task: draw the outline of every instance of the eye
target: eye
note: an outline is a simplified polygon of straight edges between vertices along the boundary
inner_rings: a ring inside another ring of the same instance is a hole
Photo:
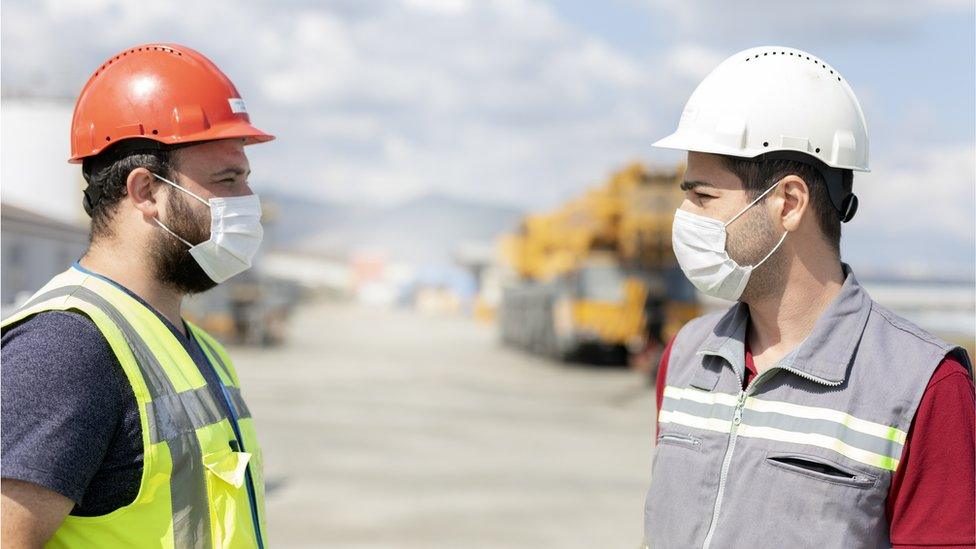
[[[715,198],[714,196],[698,192],[694,193],[698,200],[702,201]]]

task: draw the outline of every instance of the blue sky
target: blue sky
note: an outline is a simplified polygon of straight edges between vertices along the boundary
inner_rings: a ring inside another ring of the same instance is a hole
[[[681,154],[651,150],[648,144],[672,130],[686,98],[712,67],[734,52],[757,45],[778,44],[808,50],[835,66],[853,86],[864,108],[871,134],[871,174],[855,180],[862,209],[844,237],[844,257],[869,269],[971,274],[976,260],[976,203],[974,13],[973,1],[893,2],[885,0],[825,0],[820,2],[613,0],[400,0],[141,2],[110,0],[4,0],[2,24],[2,83],[5,96],[39,95],[72,98],[98,63],[128,46],[153,41],[173,41],[195,47],[215,60],[238,85],[256,124],[280,136],[277,141],[250,149],[254,185],[332,201],[389,203],[432,192],[534,208],[551,207],[602,180],[613,169],[633,159],[665,164],[680,162]]]
[[[695,46],[723,55],[761,44],[786,45],[815,52],[848,74],[853,84],[875,95],[872,107],[879,112],[872,121],[879,134],[894,128],[900,117],[883,116],[904,111],[918,118],[932,117],[921,138],[938,143],[974,139],[974,91],[976,87],[976,65],[973,3],[877,2],[822,2],[792,17],[787,14],[794,11],[789,2],[738,2],[734,4],[714,2],[686,2],[686,6],[699,6],[687,24],[675,24],[673,12],[659,7],[667,3],[632,0],[610,0],[599,5],[581,0],[555,2],[556,9],[571,23],[590,32],[635,58],[649,57],[676,44]],[[874,18],[876,11],[897,12],[886,17]]]

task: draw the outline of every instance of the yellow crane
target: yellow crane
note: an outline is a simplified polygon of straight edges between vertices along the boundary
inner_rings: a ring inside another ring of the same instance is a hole
[[[502,237],[499,244],[504,260],[518,276],[519,282],[504,289],[498,315],[502,339],[504,343],[563,360],[577,356],[582,350],[595,349],[633,357],[655,355],[682,324],[699,313],[693,288],[678,269],[671,247],[671,227],[674,211],[684,198],[679,186],[684,168],[668,172],[653,172],[635,163],[612,175],[604,185],[590,190],[553,211],[526,215],[517,232]]]

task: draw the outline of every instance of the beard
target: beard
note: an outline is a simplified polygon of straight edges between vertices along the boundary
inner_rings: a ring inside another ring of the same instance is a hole
[[[730,257],[741,265],[755,265],[765,257],[776,245],[783,234],[778,233],[772,221],[761,206],[762,201],[740,219],[741,226],[735,232],[727,231],[727,249]],[[747,303],[775,294],[783,285],[785,269],[785,256],[778,250],[760,266],[752,271],[748,282],[739,300]]]
[[[197,294],[208,290],[218,285],[204,271],[190,253],[186,245],[168,233],[162,230],[163,236],[152,241],[149,250],[155,277],[159,282],[184,294]],[[163,222],[169,229],[189,242],[197,244],[210,239],[210,215],[206,212],[195,212],[188,204],[180,192],[169,190],[167,200],[167,220]]]

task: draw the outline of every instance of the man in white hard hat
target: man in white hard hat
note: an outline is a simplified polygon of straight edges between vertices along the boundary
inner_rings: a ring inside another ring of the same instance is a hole
[[[654,145],[688,151],[684,202],[675,215],[672,238],[675,254],[684,273],[703,294],[736,302],[729,310],[690,321],[667,346],[658,375],[658,436],[645,512],[645,540],[650,547],[793,547],[972,546],[974,542],[974,396],[969,357],[963,349],[946,343],[873,302],[839,255],[840,225],[854,217],[858,200],[852,192],[853,171],[868,171],[868,139],[864,116],[852,89],[838,71],[810,53],[785,47],[759,47],[737,53],[718,66],[695,90],[684,109],[677,130]]]

